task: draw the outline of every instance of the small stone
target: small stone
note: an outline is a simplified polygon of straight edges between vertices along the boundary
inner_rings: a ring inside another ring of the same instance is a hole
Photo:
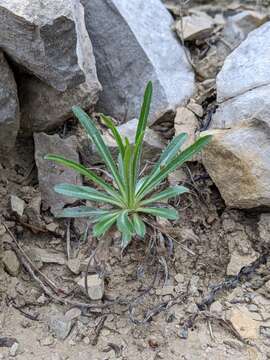
[[[244,306],[240,306],[234,308],[226,313],[226,317],[228,321],[230,321],[233,326],[239,333],[243,338],[252,339],[256,339],[258,338],[259,328],[259,322],[252,319],[252,315]]]
[[[16,341],[11,347],[9,351],[9,355],[12,357],[15,357],[18,353],[19,349],[19,345]]]
[[[45,304],[47,301],[47,296],[46,298],[45,294],[40,294],[42,295],[37,298],[37,303],[41,304]]]
[[[177,283],[183,283],[185,279],[183,274],[179,273],[174,276],[176,277],[174,277]]]
[[[176,23],[176,30],[180,38],[186,41],[190,41],[194,40],[201,39],[208,37],[211,33],[214,25],[214,21],[211,17],[204,13],[199,11],[194,14],[190,16],[186,16],[184,17]]]
[[[56,232],[57,228],[58,229],[59,226],[60,225],[54,222],[51,223],[46,225],[46,229],[51,232]]]
[[[193,113],[199,117],[202,117],[204,115],[204,111],[202,106],[199,104],[194,101],[196,100],[191,99],[187,106],[187,108],[193,112]]]
[[[227,269],[227,275],[237,275],[243,267],[248,265],[254,261],[255,261],[257,257],[255,251],[253,254],[249,255],[241,255],[236,251],[234,251],[231,255],[230,263],[228,264]]]
[[[223,311],[223,307],[221,303],[219,301],[215,301],[211,306],[210,308],[211,312],[217,314],[217,315],[221,315]]]
[[[65,317],[69,320],[73,320],[76,319],[80,317],[82,313],[80,309],[78,308],[73,308],[69,310],[65,313]]]
[[[49,324],[50,330],[54,333],[57,338],[57,339],[64,340],[66,339],[69,334],[71,330],[72,325],[72,321],[62,315],[53,315],[49,320]]]
[[[88,275],[87,279],[88,285],[88,294],[90,299],[93,300],[100,300],[103,298],[104,292],[104,279],[99,277],[98,275]],[[81,286],[84,290],[85,288],[85,279],[83,278],[77,282],[79,286]]]
[[[48,336],[45,338],[40,340],[41,347],[42,346],[50,346],[54,344],[54,338],[52,336]]]
[[[188,181],[188,177],[183,168],[179,168],[168,175],[168,181],[171,186],[174,186],[180,184],[178,183],[183,183]]]
[[[72,259],[70,259],[67,261],[67,265],[70,270],[70,271],[76,275],[80,274],[81,271],[80,266],[81,268],[81,263],[80,259],[76,258]]]
[[[270,327],[268,326],[260,326],[260,334],[267,338],[270,338]]]
[[[23,200],[16,196],[15,195],[11,195],[10,200],[11,210],[19,216],[21,217],[23,214],[25,206],[25,202]]]
[[[186,310],[187,313],[192,314],[197,313],[198,311],[198,307],[195,302],[192,301],[188,306]]]
[[[174,124],[175,130],[175,136],[181,133],[186,133],[188,134],[188,138],[186,142],[184,144],[181,149],[183,150],[187,148],[189,146],[193,144],[196,139],[196,131],[198,130],[199,126],[198,121],[194,113],[187,108],[185,107],[178,107],[176,113]]]
[[[12,250],[6,250],[8,251],[4,251],[2,260],[5,268],[8,273],[12,276],[16,277],[19,273],[20,269],[20,264],[16,255]]]
[[[156,295],[163,296],[170,295],[174,295],[174,286],[165,286],[161,288],[156,290]]]

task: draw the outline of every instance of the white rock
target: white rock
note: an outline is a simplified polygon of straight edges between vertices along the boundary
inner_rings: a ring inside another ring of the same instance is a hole
[[[6,270],[10,275],[15,277],[19,274],[20,268],[20,264],[18,259],[15,253],[11,250],[7,250],[5,251],[4,251],[2,259],[4,266]]]
[[[175,127],[175,135],[177,135],[181,133],[187,133],[188,137],[187,141],[183,144],[182,149],[183,150],[187,148],[189,146],[193,144],[196,139],[196,130],[197,132],[199,126],[197,118],[193,112],[187,108],[185,107],[181,107],[177,108],[174,127]]]
[[[245,40],[227,57],[222,69],[218,75],[217,80],[217,93],[218,101],[222,102],[231,98],[241,95],[250,90],[270,84],[270,69],[269,65],[270,47],[270,22],[268,22],[257,29],[251,32]]]
[[[253,254],[247,255],[241,255],[237,252],[239,251],[234,251],[231,255],[230,261],[227,267],[227,275],[237,275],[243,267],[249,265],[254,261],[257,259],[258,255],[254,251]]]
[[[130,1],[122,0],[109,0],[105,1],[95,0],[85,0],[81,2],[85,5],[86,17],[86,25],[92,41],[97,63],[98,76],[104,89],[100,97],[99,109],[120,120],[131,119],[138,117],[145,87],[148,81],[152,80],[154,87],[154,95],[151,110],[150,119],[151,123],[168,111],[186,102],[194,90],[194,75],[187,60],[183,49],[175,37],[171,29],[174,20],[160,0],[134,0]]]
[[[14,195],[11,195],[10,200],[11,210],[19,216],[22,216],[24,212],[25,204],[24,200],[23,200],[18,197]]]

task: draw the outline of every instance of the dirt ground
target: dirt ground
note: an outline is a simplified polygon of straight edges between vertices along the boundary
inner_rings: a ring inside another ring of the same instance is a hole
[[[2,253],[9,251],[15,252],[20,264],[13,273],[4,267],[0,258],[0,360],[14,359],[23,360],[110,360],[114,359],[139,360],[155,360],[159,359],[180,360],[270,359],[270,298],[269,245],[260,226],[261,213],[227,209],[216,188],[199,162],[188,163],[177,176],[180,183],[190,187],[190,193],[170,204],[178,208],[181,216],[179,222],[173,223],[160,220],[149,228],[149,236],[143,240],[135,240],[124,254],[120,252],[118,232],[109,233],[99,244],[91,236],[91,226],[85,221],[55,220],[47,209],[40,208],[40,195],[31,139],[19,137],[12,164],[2,164],[0,175],[0,245]],[[98,274],[105,280],[105,295],[102,301],[90,301],[77,282],[84,272],[91,254],[90,271]],[[24,200],[26,205],[24,215],[19,217],[10,211],[10,195],[15,195]],[[205,91],[205,99],[202,103],[205,112],[215,106],[215,89],[205,89],[198,84],[199,93]],[[201,56],[191,43],[190,48],[195,63]],[[69,128],[73,133],[79,133],[72,122]],[[204,51],[204,44],[199,44],[199,51]],[[38,257],[38,249],[42,251],[43,257]],[[215,64],[214,74],[218,70],[219,64]],[[206,116],[202,123],[202,128],[207,120]],[[199,77],[200,82],[206,80]]]

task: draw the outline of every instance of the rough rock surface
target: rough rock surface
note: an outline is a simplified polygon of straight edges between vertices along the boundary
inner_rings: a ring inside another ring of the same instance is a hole
[[[0,77],[1,81],[0,88],[0,156],[2,157],[7,152],[14,146],[17,134],[19,127],[19,104],[17,92],[17,86],[14,78],[13,73],[8,64],[3,53],[0,50]]]
[[[60,0],[56,1],[48,0],[27,0],[23,1],[17,0],[0,0],[0,47],[16,62],[45,82],[50,85],[61,91],[74,87],[84,82],[85,78],[81,65],[84,60],[84,56],[83,45],[81,41],[77,41],[79,36],[78,31],[80,25],[78,21],[78,11],[81,11],[79,5],[73,0]]]
[[[149,80],[153,80],[154,94],[150,117],[151,123],[167,111],[181,105],[192,95],[194,88],[194,75],[186,59],[184,51],[171,30],[173,19],[162,3],[158,0],[139,0],[135,1],[115,0],[84,0],[81,2],[85,5],[86,21],[86,26],[92,41],[97,63],[98,76],[104,89],[100,97],[99,109],[121,120],[130,119],[138,116],[145,86]]]
[[[194,143],[196,139],[196,132],[199,128],[199,124],[196,116],[192,111],[185,107],[178,107],[177,110],[176,114],[174,128],[175,126],[175,135],[177,135],[181,133],[187,133],[188,135],[188,140],[183,144],[182,149],[183,150]]]
[[[53,188],[56,184],[65,182],[68,183],[81,185],[81,178],[73,171],[50,161],[44,160],[44,156],[49,153],[52,153],[64,156],[71,160],[79,162],[79,158],[76,149],[77,146],[75,137],[73,136],[62,140],[57,134],[51,136],[43,133],[34,134],[35,146],[35,158],[38,170],[39,185],[41,192],[44,207],[50,208],[52,213],[55,214],[67,204],[72,204],[75,200],[71,198],[64,197],[55,193]]]
[[[72,86],[64,92],[60,91],[32,76],[25,76],[21,79],[19,88],[20,92],[20,99],[22,106],[22,117],[21,121],[23,130],[28,130],[36,132],[49,130],[55,128],[66,120],[71,117],[71,106],[78,105],[84,109],[88,109],[96,103],[98,99],[98,93],[102,89],[97,77],[94,54],[91,42],[85,26],[84,15],[84,7],[77,1],[73,9],[73,16],[75,21],[77,38],[73,41],[77,42],[78,64],[83,74],[83,79],[76,86]],[[63,52],[61,56],[65,56]]]
[[[269,182],[270,172],[270,165],[269,161],[270,157],[270,129],[267,124],[257,120],[252,120],[232,129],[220,130],[213,130],[208,132],[213,134],[213,138],[209,145],[203,150],[203,162],[209,174],[215,183],[227,205],[228,206],[238,208],[254,208],[262,206],[270,207],[270,186]]]
[[[270,69],[269,65],[270,43],[270,22],[268,22],[249,34],[246,40],[227,57],[223,67],[217,78],[217,91],[218,101],[222,102],[231,98],[241,95],[250,90],[270,84]]]
[[[151,161],[159,155],[165,146],[165,144],[162,140],[158,133],[151,129],[147,127],[145,134],[143,145],[143,151],[142,155],[143,161],[149,160]],[[93,164],[101,162],[100,157],[95,148],[89,141],[88,137],[86,137],[80,146],[80,152],[82,156],[84,162]],[[134,144],[137,125],[138,121],[137,119],[133,119],[117,127],[118,131],[123,138],[128,137],[130,144]],[[110,133],[106,132],[103,136],[103,138],[113,155],[116,159],[118,152],[118,148],[116,143],[114,139]]]

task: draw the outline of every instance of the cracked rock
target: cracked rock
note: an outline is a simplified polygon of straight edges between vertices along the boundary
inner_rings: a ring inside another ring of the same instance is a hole
[[[138,0],[134,1],[118,0],[83,0],[82,2],[85,7],[86,19],[86,26],[93,44],[94,52],[96,58],[98,75],[103,88],[99,103],[99,110],[112,116],[122,121],[132,119],[138,116],[145,86],[148,81],[152,80],[154,88],[154,93],[150,116],[150,122],[152,123],[170,110],[173,110],[187,101],[194,91],[194,75],[188,63],[183,49],[171,29],[173,18],[162,3],[158,0]]]

